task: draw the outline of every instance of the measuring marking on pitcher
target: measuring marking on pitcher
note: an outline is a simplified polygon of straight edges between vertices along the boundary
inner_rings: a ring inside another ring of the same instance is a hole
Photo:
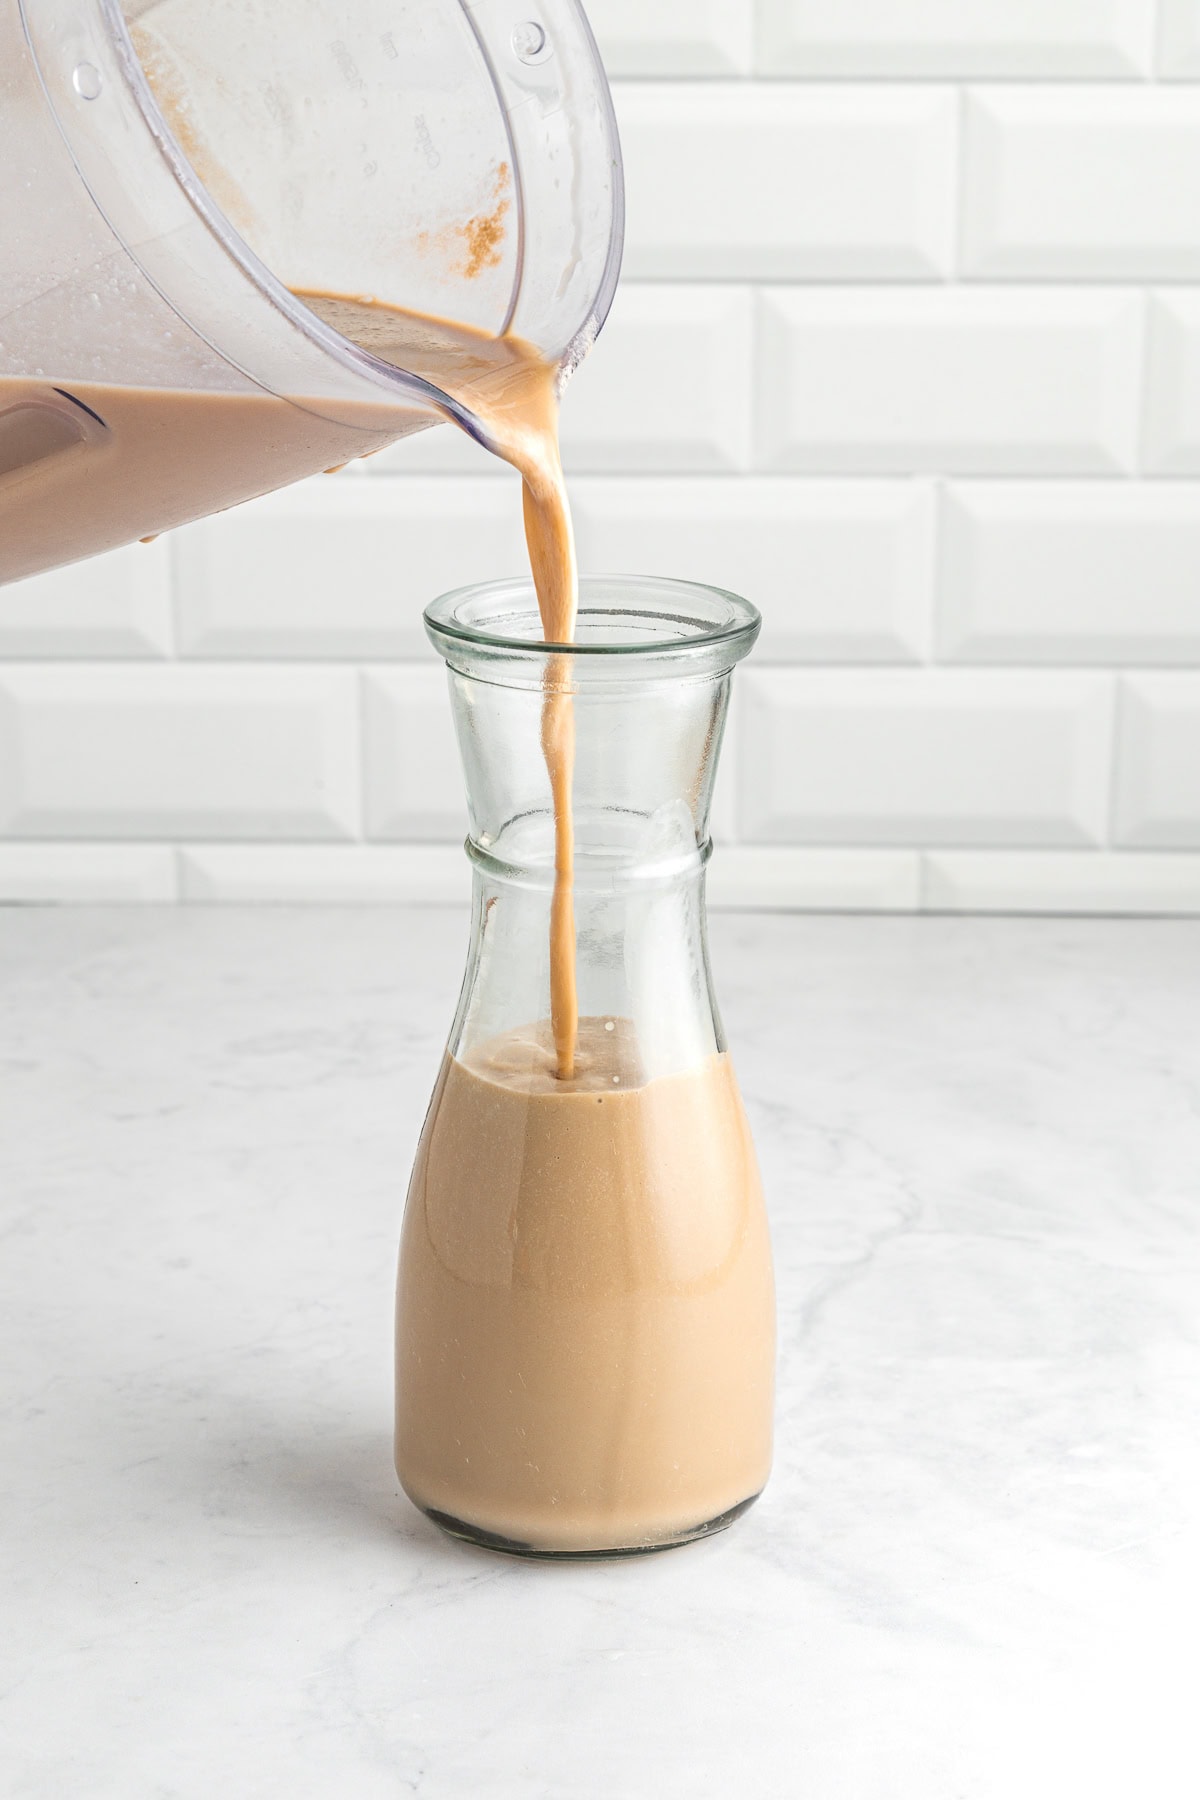
[[[542,52],[546,49],[547,40],[545,30],[537,21],[527,21],[514,27],[511,36],[511,42],[513,50],[520,60],[526,63],[532,63],[540,59]]]

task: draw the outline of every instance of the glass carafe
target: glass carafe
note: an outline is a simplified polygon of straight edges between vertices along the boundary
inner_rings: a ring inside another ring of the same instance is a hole
[[[734,666],[756,640],[758,612],[739,597],[689,583],[628,577],[583,580],[575,644],[545,646],[531,583],[518,579],[460,591],[437,600],[424,615],[431,640],[445,659],[469,802],[474,917],[464,986],[416,1157],[403,1224],[397,1303],[397,1473],[411,1499],[449,1532],[489,1547],[538,1556],[604,1556],[667,1548],[729,1525],[760,1493],[771,1464],[775,1309],[770,1247],[756,1160],[710,982],[704,895],[709,804]],[[560,1080],[550,1028],[550,936],[556,837],[542,734],[544,708],[567,701],[574,715],[574,907],[579,1030],[573,1078]]]

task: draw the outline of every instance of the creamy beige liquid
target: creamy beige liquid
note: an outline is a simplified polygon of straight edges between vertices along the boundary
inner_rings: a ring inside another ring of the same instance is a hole
[[[577,575],[572,527],[559,451],[556,369],[517,336],[496,337],[456,323],[339,295],[301,290],[303,302],[341,334],[382,359],[421,375],[467,407],[482,425],[492,445],[522,475],[525,531],[544,638],[550,644],[569,644],[574,640],[577,605]],[[569,657],[548,659],[542,721],[542,745],[550,781],[555,831],[555,876],[550,929],[550,1004],[558,1071],[564,1080],[573,1073],[577,1014],[573,893],[573,829],[571,789],[575,749],[573,701],[569,689]]]
[[[136,388],[82,382],[0,377],[0,583],[12,581],[170,528],[384,446],[397,435],[393,417],[385,407],[356,408],[354,423],[337,426],[298,405],[266,395]]]
[[[515,1545],[564,1552],[652,1546],[688,1536],[752,1499],[766,1482],[771,1460],[774,1337],[771,1266],[764,1207],[751,1141],[729,1059],[721,1054],[686,1072],[644,1082],[631,1028],[622,1022],[583,1018],[574,1081],[559,1080],[547,1027],[515,1033],[444,1064],[420,1146],[404,1220],[398,1300],[397,1466],[409,1497],[434,1514]]]

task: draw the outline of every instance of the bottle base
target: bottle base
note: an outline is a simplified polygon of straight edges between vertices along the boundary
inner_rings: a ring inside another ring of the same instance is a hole
[[[679,1547],[711,1536],[728,1528],[752,1506],[760,1495],[756,1493],[707,1521],[662,1539],[635,1544],[564,1549],[540,1546],[512,1539],[429,1507],[420,1508],[430,1519],[449,1535],[475,1546],[503,1554],[526,1559],[556,1561],[582,1561],[607,1560],[652,1554]]]

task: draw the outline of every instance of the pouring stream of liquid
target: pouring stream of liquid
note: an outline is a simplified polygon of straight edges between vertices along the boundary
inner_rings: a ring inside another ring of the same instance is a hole
[[[378,303],[323,292],[298,290],[298,297],[333,329],[379,358],[418,375],[466,407],[479,422],[492,448],[522,474],[525,534],[545,642],[564,645],[574,642],[577,606],[577,575],[572,527],[559,451],[556,371],[529,343],[515,336],[493,337],[464,325]],[[555,876],[551,910],[550,953],[551,1020],[559,1079],[573,1079],[578,1027],[575,956],[572,784],[575,755],[575,722],[569,656],[551,656],[545,671],[541,742],[550,782],[554,816]]]

